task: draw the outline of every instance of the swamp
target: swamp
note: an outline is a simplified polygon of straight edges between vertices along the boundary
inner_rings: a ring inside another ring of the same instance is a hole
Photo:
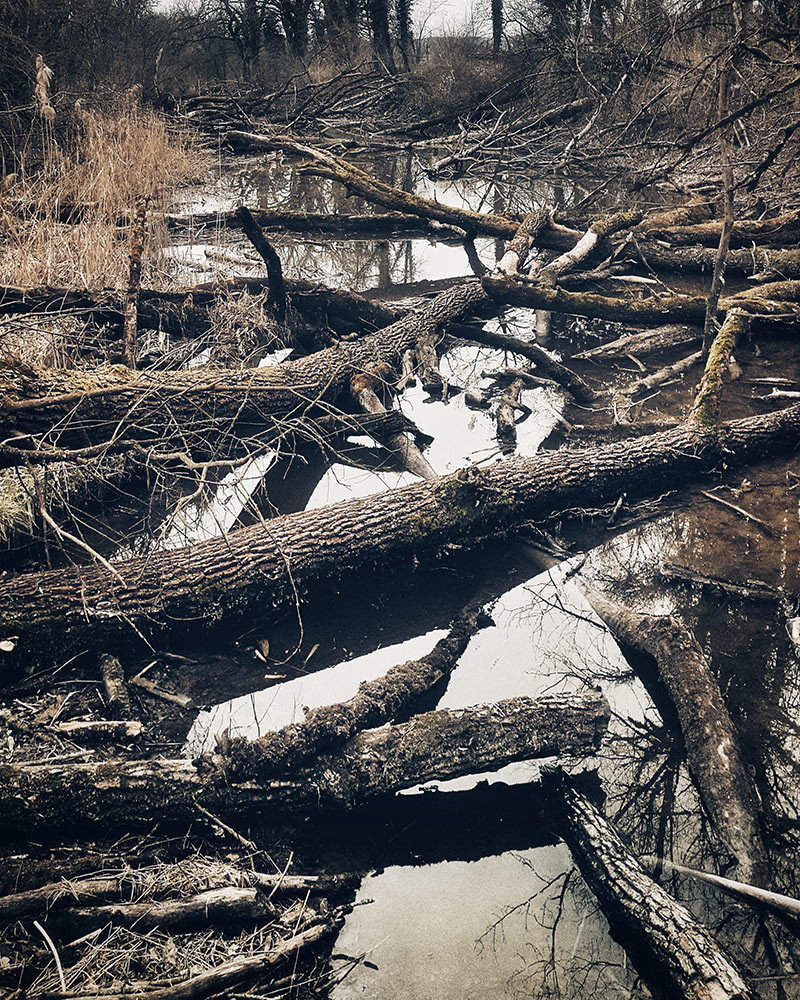
[[[70,4],[0,4],[0,36],[9,54],[0,85],[0,997],[35,1000],[459,998],[786,1000],[800,996],[800,355],[800,10],[781,0],[493,1],[454,28],[438,8],[407,0]]]

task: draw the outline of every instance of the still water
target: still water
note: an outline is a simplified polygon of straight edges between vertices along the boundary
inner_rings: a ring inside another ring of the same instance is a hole
[[[352,697],[360,683],[433,648],[455,611],[478,593],[485,598],[495,624],[476,634],[438,699],[439,706],[453,707],[600,684],[613,709],[610,735],[595,765],[608,795],[607,806],[636,852],[666,853],[681,863],[714,870],[714,843],[684,765],[670,714],[656,711],[653,691],[639,680],[568,574],[578,556],[544,572],[533,549],[500,541],[482,555],[445,557],[433,572],[366,587],[355,607],[333,591],[326,614],[307,617],[295,651],[273,648],[271,669],[287,680],[252,687],[228,700],[212,687],[187,740],[186,752],[194,755],[212,745],[215,733],[252,736],[302,718],[304,709]],[[564,844],[554,843],[535,816],[537,764],[526,763],[405,795],[455,797],[483,781],[514,786],[531,799],[530,836],[512,850],[487,846],[481,857],[390,863],[365,876],[333,954],[365,960],[334,959],[344,976],[333,994],[341,1000],[364,996],[428,998],[648,996],[575,870]],[[735,514],[697,493],[690,507],[685,496],[626,531],[611,523],[606,537],[596,530],[582,573],[623,601],[642,611],[679,614],[701,641],[720,682],[759,786],[765,811],[783,831],[773,887],[797,895],[797,753],[798,659],[784,628],[798,594],[798,495],[787,463],[776,462],[733,484],[740,502],[772,525],[772,535],[751,531]],[[277,237],[275,242],[287,273],[400,300],[429,282],[473,273],[463,246],[428,239],[368,241]],[[239,204],[314,212],[370,211],[331,182],[301,175],[281,160],[263,159],[242,168],[221,169],[212,187],[183,206],[187,212],[227,211]],[[447,402],[428,400],[420,387],[405,392],[399,405],[434,440],[426,456],[438,473],[499,458],[491,415],[467,408],[460,393]],[[502,179],[431,182],[407,156],[374,164],[386,180],[452,204],[505,211],[568,203],[582,194],[570,185],[504,184]],[[177,537],[184,542],[235,525],[239,507],[280,495],[271,509],[294,509],[286,475],[267,460],[240,492],[222,489],[211,514],[187,519]],[[739,961],[760,952],[755,929],[742,909],[685,880],[672,882],[672,890],[715,928]],[[406,472],[357,468],[343,462],[318,468],[297,504],[314,507],[408,482]],[[744,583],[755,578],[785,595],[761,605],[666,579],[660,571],[667,564]],[[468,390],[486,386],[485,373],[505,366],[502,352],[459,343],[441,359],[446,378]],[[535,454],[566,409],[557,390],[537,389],[523,394],[532,415],[519,426],[519,452]],[[199,279],[242,272],[241,266],[214,262],[207,251],[222,244],[242,255],[248,249],[223,231],[205,231],[174,253]],[[798,996],[790,967],[778,964],[778,974],[758,985],[764,996]],[[347,866],[369,870],[370,851],[359,865],[360,826],[356,815],[347,834]],[[520,309],[505,318],[517,336],[533,337],[534,315]],[[477,252],[489,267],[503,251],[495,240],[479,240]],[[484,800],[456,797],[465,825]],[[662,397],[672,407],[686,386]],[[557,348],[571,351],[569,326]],[[503,825],[500,813],[480,819]],[[733,406],[745,407],[743,387]],[[337,871],[336,853],[325,864]]]

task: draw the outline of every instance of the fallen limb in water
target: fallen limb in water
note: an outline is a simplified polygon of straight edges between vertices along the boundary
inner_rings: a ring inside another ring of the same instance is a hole
[[[553,806],[559,821],[559,827],[585,880],[597,899],[615,935],[622,941],[637,970],[656,997],[671,1000],[750,1000],[753,996],[738,970],[720,948],[708,930],[696,921],[689,911],[649,877],[610,823],[594,805],[566,779],[556,776],[551,783]]]
[[[268,778],[291,769],[317,755],[332,750],[361,730],[377,726],[396,717],[417,698],[451,672],[474,634],[492,621],[479,606],[466,608],[454,622],[448,635],[437,643],[433,650],[424,657],[398,665],[376,680],[362,683],[355,697],[348,701],[311,710],[303,721],[251,740],[239,738],[226,743],[221,764],[226,779],[236,781]],[[211,755],[205,755],[199,763],[200,768],[221,766]]]
[[[644,615],[623,607],[588,585],[581,584],[589,602],[619,642],[655,660],[659,675],[676,710],[686,752],[688,767],[718,836],[736,859],[738,872],[744,881],[763,880],[767,870],[767,861],[758,818],[757,796],[748,767],[741,750],[738,736],[721,694],[718,682],[711,672],[702,649],[690,631],[673,617]]]
[[[774,892],[746,883],[699,870],[676,863],[664,858],[647,856],[640,858],[641,863],[649,868],[679,873],[718,888],[737,899],[742,899],[759,908],[766,907],[776,912],[800,919],[800,900],[784,894]]]
[[[702,296],[678,296],[639,298],[614,297],[548,287],[534,281],[515,280],[488,275],[480,279],[488,294],[506,303],[614,321],[645,325],[684,324],[703,324],[706,310],[706,298]],[[717,317],[723,319],[729,309],[738,308],[757,316],[761,324],[779,327],[785,320],[792,329],[800,315],[800,281],[786,281],[773,283],[720,299]]]
[[[116,575],[97,565],[26,574],[0,583],[0,638],[13,637],[13,647],[0,652],[0,669],[5,680],[88,649],[115,651],[139,642],[180,641],[202,629],[242,617],[255,607],[294,605],[298,595],[327,579],[370,567],[386,568],[393,558],[433,555],[449,542],[467,545],[512,529],[518,524],[577,507],[591,508],[617,499],[622,492],[643,495],[698,478],[724,461],[726,467],[740,466],[797,445],[800,436],[800,406],[724,424],[712,435],[684,427],[584,451],[565,450],[499,462],[487,468],[464,470],[431,483],[423,482],[372,496],[281,517],[191,546],[115,563]]]
[[[515,761],[552,756],[587,756],[595,753],[608,722],[607,704],[599,691],[582,694],[521,698],[460,710],[441,710],[413,717],[409,722],[361,733],[336,752],[321,756],[308,766],[264,783],[229,784],[204,780],[189,760],[106,761],[83,764],[0,765],[4,802],[0,833],[11,838],[48,828],[58,832],[95,824],[107,829],[152,821],[185,823],[197,818],[197,804],[222,817],[234,815],[239,823],[246,815],[280,815],[324,809],[354,808],[369,799],[423,783],[492,770]]]

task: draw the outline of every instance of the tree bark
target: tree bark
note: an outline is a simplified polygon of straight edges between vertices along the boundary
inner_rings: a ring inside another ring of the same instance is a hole
[[[749,326],[746,314],[736,309],[731,309],[727,314],[724,322],[714,338],[709,351],[703,375],[700,382],[689,418],[690,424],[699,428],[712,429],[719,421],[721,399],[725,376],[728,370],[734,350],[740,339],[746,336]]]
[[[14,636],[14,648],[0,653],[0,675],[6,679],[88,649],[129,650],[144,636],[151,642],[181,641],[203,629],[244,616],[255,606],[294,604],[298,595],[324,580],[368,567],[387,567],[393,558],[432,555],[450,542],[467,545],[514,528],[517,524],[576,507],[593,508],[624,493],[650,495],[668,481],[671,487],[695,479],[724,462],[726,467],[741,466],[795,445],[800,437],[800,404],[771,414],[732,421],[710,435],[685,427],[581,452],[567,450],[507,460],[483,469],[467,469],[439,479],[278,518],[182,549],[116,562],[114,575],[99,564],[27,574],[0,583],[0,638]]]
[[[758,819],[757,795],[741,750],[738,736],[721,694],[718,682],[711,672],[702,649],[690,631],[673,617],[642,615],[620,606],[592,588],[587,588],[587,598],[618,641],[655,660],[659,675],[676,710],[686,750],[688,766],[706,809],[720,838],[736,859],[738,876],[742,880],[760,882],[767,876],[767,859]]]
[[[739,972],[719,947],[707,929],[697,922],[687,909],[677,902],[649,877],[612,826],[592,803],[565,780],[555,781],[552,798],[562,833],[585,880],[596,897],[615,934],[624,945],[638,971],[657,1000],[752,1000],[752,995]]]
[[[0,366],[1,426],[6,443],[0,447],[0,466],[8,466],[66,449],[129,445],[135,442],[169,452],[175,445],[200,457],[240,455],[252,438],[262,446],[282,435],[282,420],[303,421],[339,405],[348,396],[351,375],[381,363],[399,368],[403,351],[434,335],[446,324],[465,317],[489,301],[478,282],[469,282],[448,289],[430,302],[387,327],[358,340],[328,348],[294,362],[255,369],[217,369],[207,366],[173,372],[133,372],[123,366],[103,366],[91,372],[84,370],[38,369],[9,361]]]
[[[377,680],[362,683],[355,697],[346,702],[317,708],[309,712],[304,720],[252,740],[241,738],[232,740],[226,748],[221,763],[209,754],[202,758],[201,766],[222,767],[226,778],[233,781],[270,778],[306,762],[314,756],[330,751],[362,730],[380,725],[394,718],[452,671],[475,633],[492,620],[478,607],[467,607],[454,622],[448,635],[437,643],[431,652],[418,660],[405,662],[394,667]]]
[[[409,722],[361,733],[336,752],[319,757],[314,763],[287,776],[262,783],[217,783],[204,780],[189,760],[107,761],[83,764],[0,765],[0,781],[4,790],[4,806],[0,822],[0,833],[8,839],[49,830],[59,836],[66,830],[95,825],[108,829],[139,823],[164,822],[185,823],[197,818],[197,804],[223,818],[231,816],[241,825],[245,817],[257,815],[277,817],[323,809],[351,809],[370,799],[433,780],[439,780],[496,769],[514,761],[551,756],[588,756],[595,753],[608,722],[608,706],[599,690],[583,694],[544,696],[535,700],[518,698],[461,710],[440,710],[413,717]]]
[[[673,296],[666,298],[622,298],[582,292],[570,292],[560,288],[551,288],[533,281],[522,281],[488,275],[480,279],[488,294],[506,303],[640,325],[689,324],[703,324],[706,310],[706,298],[702,296]],[[759,321],[766,324],[773,315],[776,321],[788,316],[793,327],[797,321],[797,306],[800,299],[800,282],[796,281],[777,282],[720,299],[718,314],[723,319],[729,308],[738,308],[758,314]]]

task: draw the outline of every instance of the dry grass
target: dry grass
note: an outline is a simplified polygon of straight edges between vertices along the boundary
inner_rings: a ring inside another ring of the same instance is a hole
[[[167,242],[167,233],[156,212],[169,207],[178,186],[200,177],[205,167],[200,156],[186,138],[171,134],[162,118],[138,104],[138,95],[129,92],[109,111],[90,111],[77,102],[71,143],[64,149],[54,141],[50,118],[42,113],[39,126],[43,131],[44,161],[34,174],[21,173],[0,197],[0,224],[4,237],[0,250],[0,283],[30,286],[45,284],[82,288],[101,287],[125,288],[127,282],[129,224],[137,205],[145,199],[151,211],[143,274],[145,283],[164,283],[166,268],[160,252]]]

